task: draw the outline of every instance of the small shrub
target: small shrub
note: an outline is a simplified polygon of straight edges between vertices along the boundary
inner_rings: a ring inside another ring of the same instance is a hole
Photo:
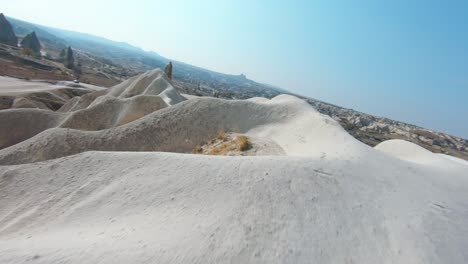
[[[343,126],[344,129],[348,131],[353,130],[355,130],[357,128],[356,125],[355,125],[351,123],[345,123]]]
[[[27,48],[25,48],[21,50],[21,54],[27,56],[33,56],[34,54],[34,53],[31,49]]]

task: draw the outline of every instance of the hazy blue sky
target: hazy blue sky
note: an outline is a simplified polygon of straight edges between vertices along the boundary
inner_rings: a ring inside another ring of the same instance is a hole
[[[225,73],[237,74],[244,73],[253,80],[274,84],[298,93],[350,108],[415,124],[468,138],[468,1],[394,0],[333,1],[329,0],[320,1],[230,0],[191,1],[167,0],[100,1],[92,0],[68,1],[60,0],[7,1],[1,0],[0,11],[9,16],[46,25],[89,33],[132,44],[157,52],[166,57]]]

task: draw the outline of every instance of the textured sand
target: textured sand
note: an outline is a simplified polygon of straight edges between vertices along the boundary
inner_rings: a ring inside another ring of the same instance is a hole
[[[166,97],[151,101],[162,93],[155,74],[147,74],[132,79],[108,93],[86,101],[76,111],[55,113],[38,109],[29,121],[17,121],[25,114],[12,110],[0,111],[0,119],[9,121],[19,132],[36,119],[54,123],[54,127],[0,151],[0,238],[0,263],[468,263],[468,163],[459,159],[429,152],[409,142],[393,139],[372,148],[354,139],[332,119],[317,112],[309,104],[295,97],[283,95],[275,98],[229,101],[211,98],[194,98],[171,105],[179,95],[170,88]],[[274,143],[283,156],[223,157],[147,151],[185,152],[215,136],[219,129]],[[143,111],[150,105],[167,106],[120,126],[115,125],[143,103],[136,100],[149,100]],[[79,129],[58,128],[65,121],[77,125]],[[101,130],[95,128],[100,124],[108,128]],[[49,126],[41,121],[35,125]]]
[[[370,149],[360,158],[345,155],[339,159],[296,157],[219,157],[180,154],[136,152],[90,152],[40,163],[0,167],[0,197],[2,204],[0,211],[0,263],[22,263],[32,259],[39,263],[273,263],[462,263],[467,261],[468,181],[465,170],[445,170],[394,159],[378,151]]]

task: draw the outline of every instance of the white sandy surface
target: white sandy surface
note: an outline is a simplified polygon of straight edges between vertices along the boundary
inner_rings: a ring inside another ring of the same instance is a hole
[[[56,84],[51,84],[46,82],[40,81],[32,81],[20,80],[16,78],[0,76],[0,95],[16,95],[28,93],[44,91],[48,91],[65,88],[81,87],[85,89],[96,90],[102,90],[106,88],[104,88],[92,85],[86,84],[76,84],[72,82],[59,82]]]
[[[467,258],[468,179],[462,171],[431,170],[374,153],[375,158],[359,159],[313,159],[301,157],[219,157],[163,153],[89,152],[78,155],[29,165],[0,167],[2,182],[0,196],[2,207],[0,211],[0,263],[21,263],[33,259],[38,263],[232,263],[431,263],[464,263]]]
[[[434,154],[406,141],[391,140],[371,148],[353,138],[336,121],[319,113],[305,102],[292,96],[284,95],[271,100],[259,99],[229,101],[211,98],[195,98],[162,108],[126,124],[97,131],[62,128],[47,129],[35,136],[0,151],[0,248],[0,263],[468,263],[468,166],[465,161]],[[274,142],[284,156],[224,157],[157,152],[186,152],[215,135],[220,129]],[[121,102],[140,96],[160,96],[163,79],[156,82],[154,73],[133,79],[89,108],[109,102],[120,107]],[[179,95],[169,89],[166,99],[177,99]]]

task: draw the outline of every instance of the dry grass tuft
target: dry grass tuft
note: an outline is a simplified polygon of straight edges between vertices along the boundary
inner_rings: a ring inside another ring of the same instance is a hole
[[[224,129],[220,129],[217,133],[215,137],[210,140],[203,146],[197,145],[192,151],[193,154],[218,155],[228,155],[230,154],[235,155],[239,155],[239,152],[243,152],[248,150],[252,148],[253,146],[248,137],[241,135],[234,137],[232,135],[225,132]]]
[[[235,150],[232,145],[231,142],[228,142],[214,147],[204,154],[211,155],[219,155],[223,156],[227,154],[230,151]]]
[[[227,136],[224,130],[225,129],[220,129],[218,132],[216,137],[218,140],[225,141],[227,140]]]
[[[248,137],[244,136],[237,136],[235,139],[230,141],[226,142],[214,147],[207,152],[205,153],[208,155],[225,155],[232,151],[244,151],[248,150],[253,147],[252,146],[251,142],[249,141]]]
[[[203,152],[203,148],[201,146],[197,145],[192,151],[193,154],[199,154]]]
[[[252,149],[252,145],[248,138],[249,137],[243,136],[237,136],[235,140],[238,146],[238,149],[241,151],[245,151],[250,149],[251,147]]]

